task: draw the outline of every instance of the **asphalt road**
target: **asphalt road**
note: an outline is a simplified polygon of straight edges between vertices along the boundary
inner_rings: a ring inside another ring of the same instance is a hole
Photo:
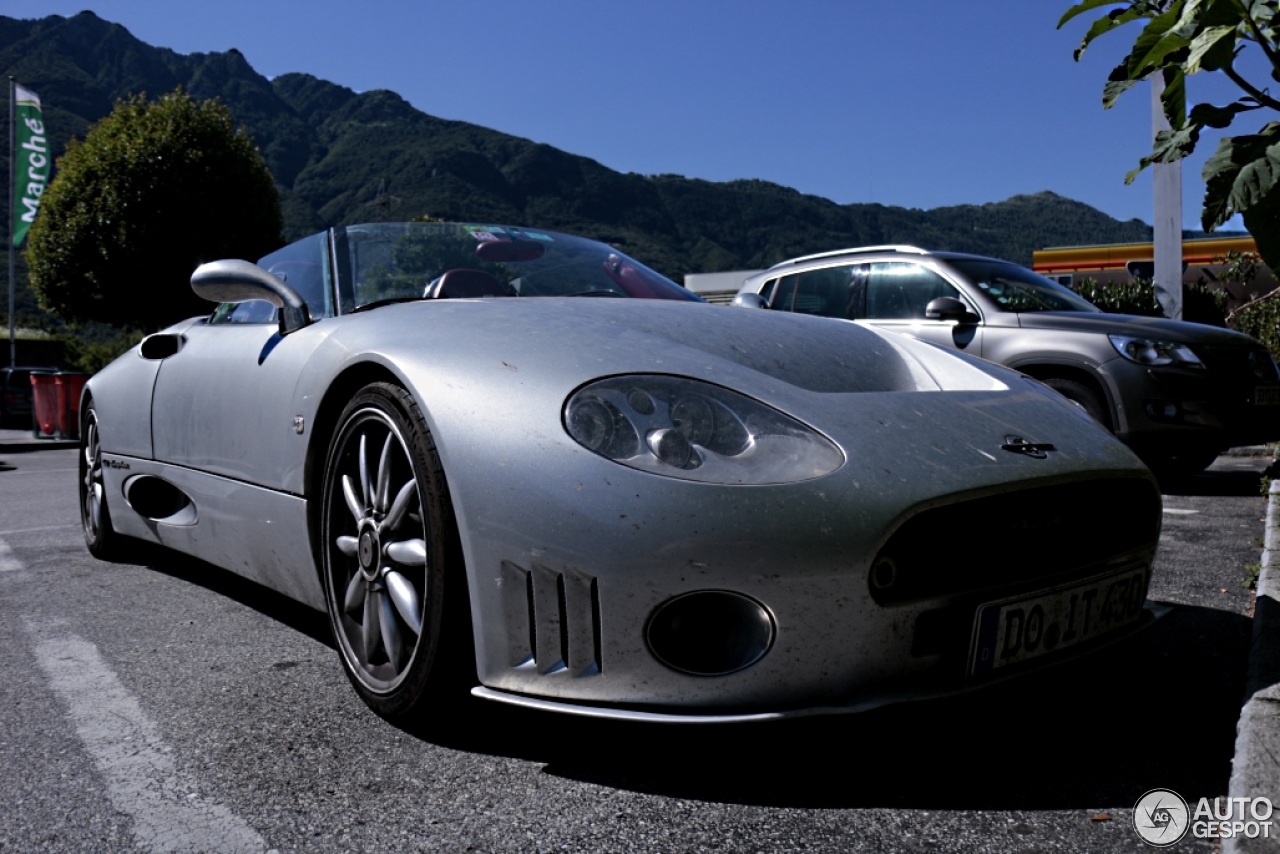
[[[344,679],[323,616],[213,567],[171,553],[151,552],[141,566],[99,563],[86,554],[78,528],[74,450],[0,453],[0,851],[120,851],[919,852],[1146,851],[1128,822],[1135,799],[1151,788],[1172,788],[1189,800],[1225,794],[1244,681],[1251,598],[1240,582],[1259,557],[1264,505],[1257,482],[1266,459],[1222,457],[1211,471],[1166,492],[1165,530],[1150,595],[1174,608],[1150,630],[1093,658],[957,698],[903,705],[860,715],[729,727],[638,726],[564,718],[473,701],[448,718],[403,731],[368,713]],[[1214,851],[1217,844],[1186,839],[1176,851]]]

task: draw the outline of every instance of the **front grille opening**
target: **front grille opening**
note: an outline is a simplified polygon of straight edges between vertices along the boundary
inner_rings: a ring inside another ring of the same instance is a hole
[[[883,605],[909,602],[1007,586],[1061,575],[1154,545],[1158,540],[1163,508],[1156,486],[1145,480],[1112,478],[1013,491],[929,509],[907,520],[895,532],[872,563],[867,586],[874,601]],[[890,584],[882,567],[890,559],[896,568]]]

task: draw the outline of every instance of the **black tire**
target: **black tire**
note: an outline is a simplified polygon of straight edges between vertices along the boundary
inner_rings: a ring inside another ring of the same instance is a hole
[[[1086,384],[1066,378],[1051,377],[1042,380],[1043,383],[1083,408],[1092,418],[1109,431],[1113,430],[1109,412],[1105,402],[1095,390]]]
[[[362,389],[344,409],[329,445],[322,481],[321,550],[324,587],[330,622],[344,670],[359,695],[380,716],[403,723],[457,699],[459,674],[474,673],[469,624],[467,594],[447,485],[433,439],[412,397],[399,386],[377,382]]]
[[[95,557],[102,560],[115,561],[125,559],[128,555],[129,540],[114,530],[106,500],[106,492],[103,473],[99,426],[95,408],[90,400],[85,408],[82,417],[80,434],[79,477],[79,494],[82,528],[88,550]]]

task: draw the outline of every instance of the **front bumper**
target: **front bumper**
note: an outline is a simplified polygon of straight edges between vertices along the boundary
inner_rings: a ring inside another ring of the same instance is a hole
[[[961,692],[987,680],[966,675],[974,617],[979,604],[1040,591],[1105,571],[1118,559],[1150,569],[1159,530],[1159,496],[1145,469],[1114,439],[1049,396],[1035,396],[1061,443],[1048,460],[939,441],[903,458],[850,466],[815,483],[758,487],[721,487],[659,478],[583,454],[569,490],[544,478],[536,494],[507,488],[514,503],[542,508],[538,518],[557,521],[530,531],[513,526],[514,510],[470,518],[472,589],[480,593],[477,638],[482,696],[548,709],[556,705],[702,719],[750,719],[808,709],[857,710],[899,700]],[[674,597],[697,591],[727,591],[751,598],[768,610],[777,632],[767,656],[745,669],[722,676],[691,675],[664,667],[647,646],[646,626],[654,611]],[[923,570],[892,598],[872,593],[868,576],[881,553]],[[1133,520],[1142,517],[1140,538],[1117,544],[1100,535],[1097,517]],[[909,414],[919,424],[945,423],[941,415],[957,416],[941,396],[921,396]],[[1140,511],[1129,512],[1114,496],[1132,495],[1130,486],[1144,492]],[[893,537],[905,531],[912,542],[932,539],[939,549],[912,549]],[[938,488],[947,476],[969,481],[970,489]],[[1077,543],[1109,542],[1103,551],[1078,550]],[[1036,490],[1058,490],[1062,500],[1046,501]],[[972,402],[986,408],[999,398],[986,395]],[[960,506],[979,509],[939,519]],[[933,635],[922,641],[922,617]]]
[[[1192,447],[1214,450],[1280,439],[1280,382],[1258,379],[1244,360],[1227,353],[1206,354],[1204,369],[1142,366],[1119,357],[1099,367],[1117,405],[1116,435],[1129,445],[1146,450],[1181,450]]]
[[[471,694],[478,698],[526,709],[607,720],[659,724],[721,724],[770,722],[798,718],[866,712],[890,704],[942,698],[981,689],[1019,677],[1030,671],[1039,671],[1073,661],[1120,642],[1146,629],[1172,609],[1167,606],[1147,601],[1141,618],[1106,635],[1089,644],[1071,648],[1039,660],[1031,667],[1019,668],[978,679],[964,680],[919,680],[913,685],[900,685],[858,694],[845,702],[766,711],[699,711],[674,708],[659,709],[630,705],[620,706],[556,700],[479,686],[473,687]]]

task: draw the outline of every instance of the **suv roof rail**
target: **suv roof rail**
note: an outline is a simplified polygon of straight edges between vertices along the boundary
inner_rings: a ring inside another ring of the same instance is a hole
[[[927,255],[928,251],[912,245],[880,245],[878,246],[855,247],[808,255],[784,261],[774,265],[770,269],[812,260],[845,255],[864,254],[882,252],[899,252],[912,254]]]

